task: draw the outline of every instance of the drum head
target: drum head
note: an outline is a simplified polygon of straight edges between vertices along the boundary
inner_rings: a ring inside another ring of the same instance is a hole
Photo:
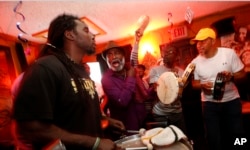
[[[156,91],[157,89],[157,94],[160,101],[164,104],[169,104],[173,102],[174,102],[178,95],[179,88],[178,81],[174,73],[170,72],[164,72],[159,78],[157,82],[158,84]]]
[[[130,149],[135,148],[133,149],[137,148],[137,149],[141,148],[141,150],[145,150],[148,148],[142,143],[141,139],[141,135],[139,134],[135,134],[137,135],[133,135],[125,137],[122,139],[118,140],[114,142],[115,144],[123,149],[132,148]]]
[[[128,136],[122,139],[115,141],[115,144],[121,148],[125,150],[128,149],[144,150],[148,150],[147,145],[143,144],[142,139],[141,141],[141,136],[138,134],[134,135]],[[181,140],[174,143],[170,145],[166,146],[153,146],[154,150],[193,150],[192,146],[187,140],[183,139],[181,139]]]

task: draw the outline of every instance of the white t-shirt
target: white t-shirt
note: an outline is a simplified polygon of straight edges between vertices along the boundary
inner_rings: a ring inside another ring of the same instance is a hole
[[[224,71],[228,71],[232,73],[235,73],[243,69],[244,65],[243,64],[233,49],[219,47],[217,52],[215,56],[211,58],[206,58],[200,55],[199,55],[194,59],[192,61],[196,66],[194,72],[194,79],[196,80],[200,80],[201,84],[203,82],[210,81],[214,82],[218,73]],[[228,82],[230,83],[226,83],[223,97],[221,101],[214,100],[212,95],[205,95],[202,91],[201,95],[202,97],[202,101],[223,102],[231,101],[232,100],[240,97],[237,89],[234,83],[232,82]]]

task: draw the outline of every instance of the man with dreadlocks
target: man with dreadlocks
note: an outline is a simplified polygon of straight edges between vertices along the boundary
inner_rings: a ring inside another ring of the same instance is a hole
[[[95,38],[85,23],[80,20],[76,17],[71,15],[64,14],[55,18],[50,24],[48,32],[48,42],[44,47],[39,58],[30,67],[25,73],[21,82],[19,90],[15,100],[13,114],[16,124],[15,132],[17,145],[19,149],[41,149],[53,141],[58,139],[65,145],[66,149],[72,150],[83,149],[100,149],[109,150],[117,148],[113,141],[102,137],[101,120],[102,118],[97,93],[95,90],[94,83],[90,78],[88,74],[82,65],[82,60],[83,56],[95,53]],[[109,118],[109,124],[124,131],[124,125],[119,121]]]

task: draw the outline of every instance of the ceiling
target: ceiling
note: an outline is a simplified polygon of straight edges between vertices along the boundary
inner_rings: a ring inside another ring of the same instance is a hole
[[[97,44],[106,42],[110,40],[116,40],[125,38],[133,35],[137,27],[137,22],[140,16],[147,15],[150,17],[150,22],[145,32],[146,32],[185,21],[185,15],[189,7],[193,14],[193,18],[189,20],[192,22],[193,19],[208,15],[209,14],[218,12],[235,7],[250,4],[250,2],[244,1],[185,1],[163,0],[89,0],[69,1],[65,0],[63,1],[0,1],[0,32],[16,37],[21,33],[23,33],[23,37],[30,41],[36,41],[41,42],[41,38],[34,37],[34,35],[43,31],[46,31],[51,20],[59,14],[64,13],[69,13],[81,17],[85,17],[95,24],[103,31],[100,35],[96,36],[96,42]],[[91,27],[92,32],[96,32],[96,29]],[[17,28],[17,22],[21,22],[18,27],[21,29]]]

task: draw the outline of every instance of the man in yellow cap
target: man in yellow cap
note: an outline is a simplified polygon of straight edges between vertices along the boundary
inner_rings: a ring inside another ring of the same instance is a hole
[[[215,46],[216,38],[216,34],[213,29],[209,28],[202,28],[197,34],[194,39],[191,40],[191,43],[196,43],[196,45],[199,55],[191,61],[196,65],[194,73],[194,79],[192,83],[194,88],[201,89],[203,113],[204,120],[209,150],[223,150],[228,148],[228,146],[233,146],[236,137],[239,137],[243,135],[243,130],[241,118],[241,106],[240,97],[237,89],[234,83],[241,81],[245,75],[244,68],[243,64],[233,49],[218,47]],[[219,82],[223,85],[218,90],[217,77],[218,73],[223,74],[223,80]],[[220,99],[215,93],[219,93]],[[220,92],[216,91],[219,90]]]

